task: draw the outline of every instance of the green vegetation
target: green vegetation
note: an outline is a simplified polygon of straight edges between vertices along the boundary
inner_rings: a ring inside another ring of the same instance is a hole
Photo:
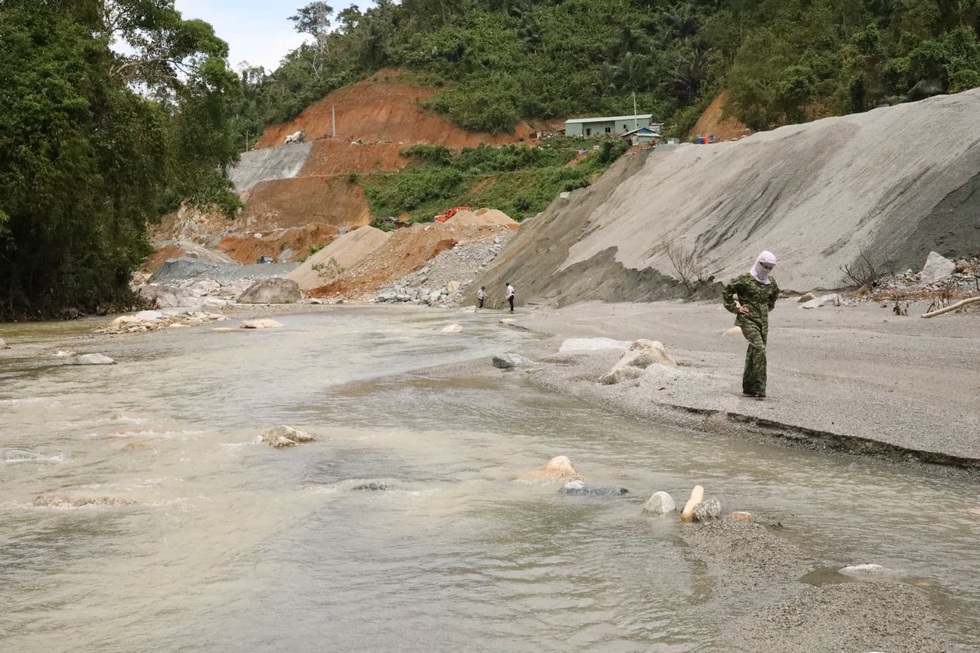
[[[468,130],[510,133],[519,120],[547,120],[592,115],[632,114],[633,102],[682,134],[693,125],[700,110],[723,88],[732,91],[731,111],[755,129],[855,111],[941,92],[956,92],[980,85],[980,0],[403,0],[400,4],[382,0],[363,12],[355,6],[336,13],[323,1],[307,5],[293,17],[298,30],[314,36],[314,42],[292,52],[275,72],[251,69],[244,75],[245,99],[240,110],[241,136],[257,134],[265,124],[287,120],[328,92],[387,67],[409,70],[412,77],[442,89],[425,106]]]
[[[626,145],[618,138],[597,143],[580,139],[551,139],[539,147],[513,145],[498,147],[482,146],[463,149],[456,153],[442,146],[413,146],[400,153],[414,162],[402,172],[365,176],[362,181],[374,216],[411,215],[414,222],[425,222],[453,206],[494,207],[519,220],[532,216],[546,208],[558,193],[586,186],[626,150]],[[575,165],[567,165],[578,156],[579,149],[585,142],[592,149]],[[387,222],[380,220],[374,225],[380,228],[391,228]]]
[[[215,37],[210,26],[199,21],[183,21],[169,0],[3,0],[0,11],[0,177],[0,319],[53,316],[68,308],[84,311],[104,311],[133,303],[129,285],[132,272],[150,250],[145,233],[147,222],[182,200],[221,205],[233,211],[237,201],[222,170],[237,160],[237,140],[226,119],[228,104],[241,91],[236,76],[225,67],[226,45]],[[121,40],[129,44],[130,54],[115,53],[108,45]]]

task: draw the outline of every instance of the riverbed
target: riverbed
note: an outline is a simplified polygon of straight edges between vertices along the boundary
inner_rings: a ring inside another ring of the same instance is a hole
[[[100,321],[5,327],[1,335],[13,347],[0,357],[0,650],[18,651],[565,651],[734,651],[732,633],[723,620],[740,617],[739,605],[719,605],[718,574],[704,565],[685,529],[709,528],[643,514],[642,505],[653,492],[667,490],[681,505],[696,483],[726,509],[752,512],[758,528],[799,552],[793,579],[773,579],[773,587],[888,583],[914,589],[941,620],[947,651],[975,651],[980,645],[974,617],[980,610],[980,527],[974,480],[909,466],[690,431],[621,415],[534,385],[525,371],[492,368],[491,355],[527,346],[541,335],[500,325],[498,313],[398,307],[340,306],[277,316],[283,329],[215,331],[209,326],[107,337],[90,335]],[[573,497],[559,494],[557,485],[521,481],[521,475],[557,455],[566,455],[590,482],[629,488],[623,497]],[[317,442],[279,451],[259,441],[263,431],[284,423],[313,432]],[[58,351],[101,352],[117,361],[113,366],[67,366]],[[865,562],[885,568],[873,577],[854,579],[836,570]],[[883,633],[880,640],[897,652],[895,633]],[[441,331],[453,322],[464,327],[460,334]],[[821,651],[819,638],[804,650]]]

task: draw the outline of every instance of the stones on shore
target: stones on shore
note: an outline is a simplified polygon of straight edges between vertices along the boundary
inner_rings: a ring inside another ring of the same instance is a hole
[[[116,318],[108,325],[94,329],[94,333],[109,334],[137,333],[164,329],[195,326],[229,319],[223,315],[199,311],[189,311],[173,313],[164,313],[160,311],[150,310],[148,311],[141,311],[131,315],[123,315]]]
[[[463,331],[463,327],[458,324],[451,324],[441,329],[441,333],[459,333]]]
[[[696,521],[703,522],[720,518],[722,509],[719,500],[714,498],[703,501],[694,507],[694,517]]]
[[[661,342],[643,339],[635,340],[630,348],[614,366],[611,370],[599,378],[599,383],[606,385],[618,384],[624,381],[640,378],[647,368],[655,365],[670,368],[676,367],[677,363],[666,351]],[[668,381],[680,375],[666,374],[664,379],[659,380]],[[658,368],[657,372],[663,372]]]
[[[315,438],[307,432],[291,426],[284,425],[269,429],[262,434],[262,440],[274,448],[281,448],[290,447],[300,444],[314,442]]]
[[[743,511],[737,511],[730,513],[727,517],[728,519],[748,523],[753,523],[754,519],[750,513]]]
[[[841,306],[843,301],[842,296],[838,293],[832,293],[820,296],[802,303],[799,308],[806,309],[810,309],[819,308],[825,306]]]

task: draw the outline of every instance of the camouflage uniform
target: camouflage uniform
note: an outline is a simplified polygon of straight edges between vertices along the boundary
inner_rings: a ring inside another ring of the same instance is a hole
[[[743,274],[731,281],[724,289],[723,299],[726,310],[737,315],[735,324],[740,327],[749,344],[747,351],[743,376],[743,393],[756,396],[766,396],[766,345],[768,330],[768,313],[774,307],[779,291],[776,281],[769,278],[770,284],[759,283],[749,274]],[[748,306],[749,312],[744,314],[739,313],[739,305]]]

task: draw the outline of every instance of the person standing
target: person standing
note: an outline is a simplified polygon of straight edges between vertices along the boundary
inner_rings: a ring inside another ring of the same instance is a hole
[[[743,376],[743,394],[753,397],[762,398],[766,397],[767,368],[766,349],[768,330],[768,314],[773,309],[779,293],[778,286],[770,274],[776,264],[776,258],[770,251],[763,251],[759,255],[749,273],[738,276],[724,287],[723,298],[725,308],[736,315],[735,325],[739,326],[748,343]]]
[[[482,309],[484,307],[484,303],[486,295],[485,290],[485,286],[481,286],[477,293],[478,304],[478,308]]]
[[[514,306],[515,290],[513,286],[508,282],[506,284],[506,299],[510,307],[510,312],[514,312]]]

